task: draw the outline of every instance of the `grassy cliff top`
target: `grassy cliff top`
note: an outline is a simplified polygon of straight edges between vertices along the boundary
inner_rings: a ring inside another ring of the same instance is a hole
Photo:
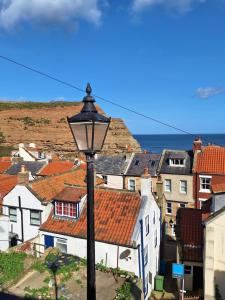
[[[44,108],[63,107],[74,106],[78,106],[82,103],[81,102],[75,101],[68,102],[64,101],[60,101],[42,102],[30,102],[32,101],[25,102],[1,101],[0,99],[0,111],[4,110],[15,109],[40,109]]]

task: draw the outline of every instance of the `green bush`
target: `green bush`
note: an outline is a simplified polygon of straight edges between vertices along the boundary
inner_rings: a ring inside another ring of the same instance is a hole
[[[127,282],[125,282],[121,287],[116,290],[117,294],[115,298],[117,300],[130,300],[131,298],[131,283]]]
[[[0,285],[2,285],[13,280],[17,280],[21,274],[24,270],[24,259],[28,256],[24,253],[20,253],[10,252],[11,253],[0,252]]]

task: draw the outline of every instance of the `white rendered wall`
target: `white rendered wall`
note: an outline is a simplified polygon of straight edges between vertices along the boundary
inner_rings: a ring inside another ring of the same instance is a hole
[[[26,150],[25,151],[23,147],[19,147],[19,156],[23,158],[25,162],[26,161],[35,161],[35,157],[34,159]]]
[[[123,178],[122,174],[121,176],[117,175],[119,176],[113,175],[106,175],[107,177],[107,184],[104,184],[105,187],[117,189],[123,189]],[[102,175],[101,174],[97,174],[98,176],[102,178]]]
[[[47,206],[43,205],[25,186],[21,185],[17,185],[14,189],[9,192],[3,199],[3,205],[9,205],[7,206],[18,207],[19,205],[19,201],[18,199],[20,195],[21,201],[21,206],[24,207],[23,212],[23,223],[24,237],[24,241],[31,239],[38,235],[39,230],[39,226],[31,225],[30,222],[30,210],[41,210],[41,223],[43,223],[47,218],[50,211],[50,204]],[[9,222],[9,231],[18,234],[19,239],[23,238],[22,237],[21,230],[21,212],[17,207],[17,222]],[[8,207],[3,207],[3,214],[8,215],[9,211]]]
[[[8,249],[9,245],[9,221],[8,216],[0,216],[0,251],[4,251]]]
[[[119,255],[126,250],[129,249],[131,253],[130,254],[128,260],[119,258],[118,262],[118,266],[120,269],[135,273],[139,277],[138,258],[138,250],[136,249],[124,247],[105,243],[96,241],[95,244],[95,251],[96,263],[102,262],[108,267],[117,268],[117,252],[119,247]],[[58,238],[67,239],[67,253],[70,254],[75,255],[79,257],[86,258],[87,256],[87,246],[86,239],[82,239],[68,236],[64,235],[50,233],[48,232],[40,231],[40,244],[44,244],[44,235],[54,236],[54,247],[56,244],[56,239]]]

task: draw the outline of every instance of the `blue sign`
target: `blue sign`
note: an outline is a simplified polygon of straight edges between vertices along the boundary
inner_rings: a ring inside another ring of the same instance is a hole
[[[184,276],[184,264],[179,264],[173,263],[172,266],[172,277],[175,278],[183,278]]]

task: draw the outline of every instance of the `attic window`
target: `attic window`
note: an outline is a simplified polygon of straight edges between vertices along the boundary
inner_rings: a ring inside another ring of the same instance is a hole
[[[155,161],[151,161],[151,167],[154,167],[155,163]]]
[[[55,204],[55,215],[60,216],[75,218],[77,218],[77,205],[76,203],[72,203],[56,201]]]
[[[169,165],[172,166],[184,166],[184,159],[182,158],[170,158],[169,161]]]
[[[136,160],[135,163],[136,167],[139,163],[139,160]]]

